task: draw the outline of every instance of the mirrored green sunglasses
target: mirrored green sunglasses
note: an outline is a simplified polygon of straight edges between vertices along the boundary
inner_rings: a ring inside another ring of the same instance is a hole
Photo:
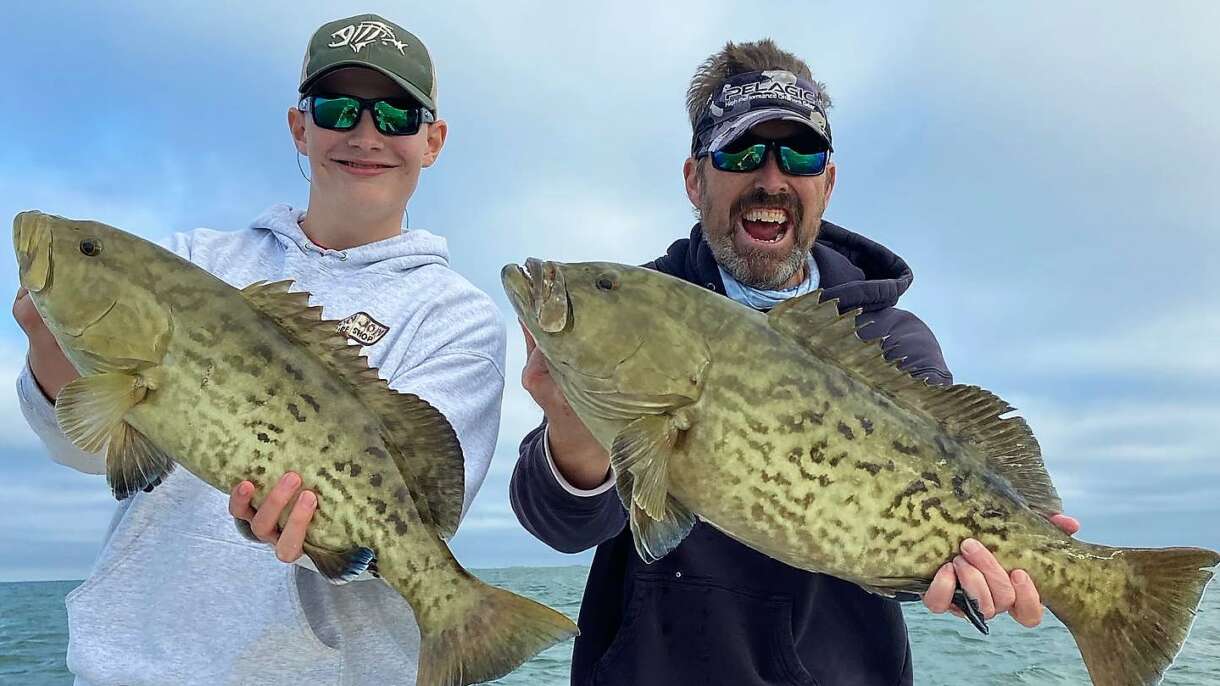
[[[337,131],[349,131],[357,126],[365,109],[371,110],[376,129],[386,136],[404,136],[417,134],[422,123],[436,121],[432,112],[411,100],[400,98],[365,99],[353,96],[327,95],[311,95],[303,98],[299,104],[299,110],[311,112],[314,123],[321,128]]]
[[[786,144],[775,140],[766,140],[740,146],[732,146],[728,150],[712,151],[709,155],[715,168],[722,171],[743,173],[755,171],[764,165],[768,149],[776,154],[779,168],[786,174],[798,176],[817,176],[824,173],[829,159],[830,151],[825,149],[814,152],[801,152]]]

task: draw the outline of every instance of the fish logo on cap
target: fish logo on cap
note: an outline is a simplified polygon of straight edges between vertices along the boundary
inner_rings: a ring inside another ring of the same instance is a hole
[[[333,48],[350,47],[354,53],[358,53],[367,45],[378,42],[396,47],[400,53],[405,55],[406,43],[397,39],[392,29],[385,23],[378,21],[364,21],[357,25],[349,25],[332,33],[333,42],[327,44],[327,47]]]

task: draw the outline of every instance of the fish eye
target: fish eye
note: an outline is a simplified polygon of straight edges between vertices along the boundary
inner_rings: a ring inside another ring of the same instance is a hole
[[[618,287],[618,279],[613,273],[604,273],[599,275],[595,283],[598,289],[605,291],[611,291]]]
[[[96,257],[102,253],[102,244],[100,240],[96,238],[86,238],[80,242],[79,246],[81,253],[89,257]]]

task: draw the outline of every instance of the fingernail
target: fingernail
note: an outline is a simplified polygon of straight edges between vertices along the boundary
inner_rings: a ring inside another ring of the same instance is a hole
[[[1020,584],[1024,585],[1030,582],[1030,578],[1027,573],[1022,570],[1015,570],[1012,574],[1012,579],[1015,584]]]
[[[961,547],[962,552],[968,554],[978,553],[983,550],[983,546],[979,542],[974,539],[967,539],[962,542]]]
[[[316,504],[316,498],[313,493],[309,491],[304,491],[298,500],[306,507],[313,508]]]
[[[239,495],[246,496],[250,495],[253,490],[253,484],[249,482],[244,482],[239,485]]]
[[[966,565],[966,559],[960,555],[954,556],[953,563],[955,565]]]
[[[287,473],[282,478],[280,483],[285,486],[296,488],[300,483],[300,477],[294,473]]]

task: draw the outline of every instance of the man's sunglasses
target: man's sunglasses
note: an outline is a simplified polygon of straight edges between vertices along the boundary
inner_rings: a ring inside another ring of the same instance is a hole
[[[776,155],[779,168],[786,174],[797,176],[818,176],[825,172],[831,151],[824,149],[813,152],[802,152],[781,141],[756,139],[752,143],[748,141],[741,144],[732,144],[725,149],[708,153],[714,168],[722,171],[742,173],[755,171],[765,164],[768,149]]]
[[[417,134],[422,123],[435,121],[435,117],[429,110],[410,100],[402,98],[365,99],[352,96],[309,95],[299,102],[299,110],[311,112],[314,123],[321,128],[337,131],[347,131],[356,128],[365,109],[372,112],[376,129],[386,136],[404,136]]]

